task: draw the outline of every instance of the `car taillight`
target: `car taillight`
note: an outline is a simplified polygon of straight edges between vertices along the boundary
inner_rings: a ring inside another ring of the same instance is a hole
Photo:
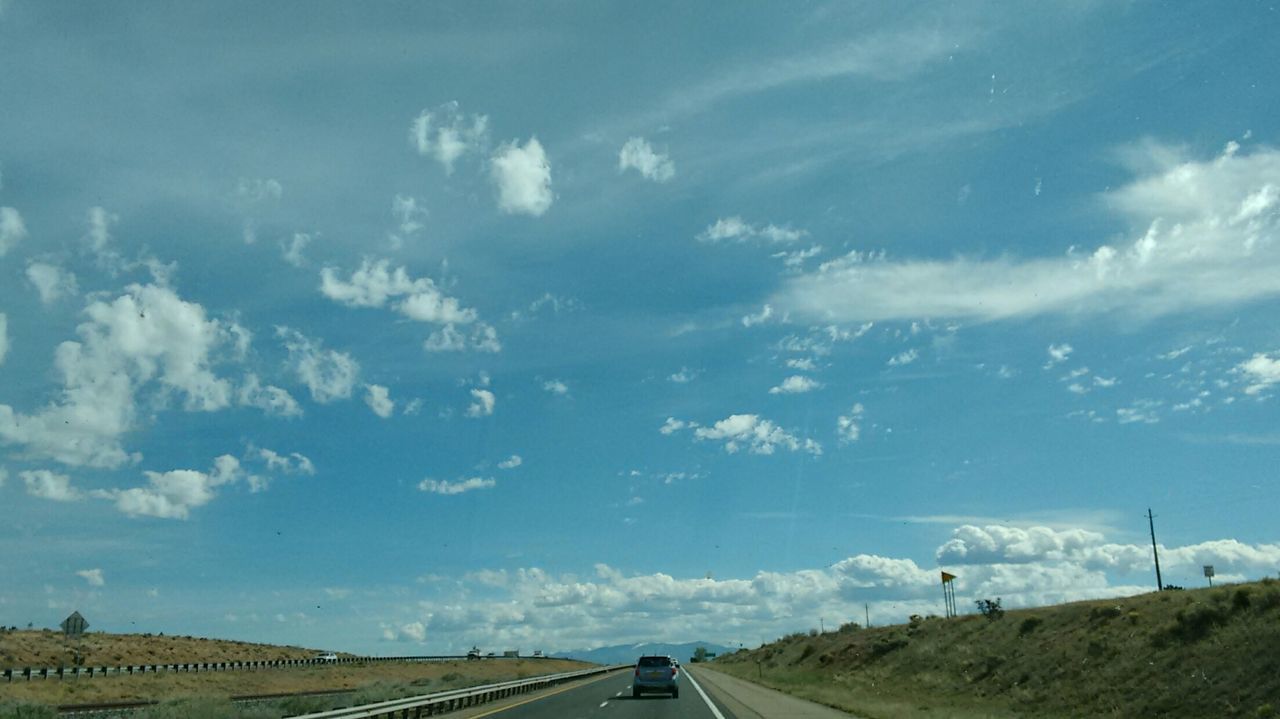
[[[638,666],[635,670],[635,676],[640,676],[640,670]]]

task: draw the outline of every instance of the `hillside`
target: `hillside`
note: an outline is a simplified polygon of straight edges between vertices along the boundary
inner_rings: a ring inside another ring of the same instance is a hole
[[[1270,579],[1261,582],[1011,611],[994,621],[977,614],[949,620],[931,617],[896,626],[862,629],[852,624],[827,634],[795,634],[752,651],[742,651],[716,659],[709,667],[874,719],[897,717],[1077,717],[1088,716],[1197,717],[1273,717],[1280,704],[1280,582]]]
[[[704,647],[708,652],[722,654],[733,650],[728,647],[708,642],[688,642],[675,644],[671,643],[650,643],[614,645],[592,649],[583,649],[557,653],[551,656],[561,658],[570,658],[600,664],[633,664],[640,655],[669,655],[682,662],[687,662],[697,647]]]
[[[318,650],[292,646],[283,646],[185,636],[172,636],[145,634],[116,634],[89,632],[76,639],[67,638],[61,632],[50,630],[0,631],[0,668],[73,666],[78,652],[84,665],[113,665],[299,659],[315,657]]]

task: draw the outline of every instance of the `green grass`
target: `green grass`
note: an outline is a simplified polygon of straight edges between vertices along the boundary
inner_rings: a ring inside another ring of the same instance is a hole
[[[1250,717],[1273,716],[1280,701],[1280,581],[1268,580],[1255,583],[1009,611],[994,622],[975,614],[954,619],[918,618],[908,624],[866,630],[850,627],[817,636],[794,634],[752,651],[739,652],[716,659],[712,668],[874,719],[918,717]]]

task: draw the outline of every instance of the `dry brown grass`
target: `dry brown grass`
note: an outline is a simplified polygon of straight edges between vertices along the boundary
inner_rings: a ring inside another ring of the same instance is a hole
[[[21,630],[0,633],[0,668],[73,666],[78,651],[85,666],[111,666],[124,665],[293,659],[307,659],[315,656],[318,650],[294,646],[282,646],[196,637],[141,634],[113,634],[90,632],[75,640],[53,630]]]
[[[1213,717],[1273,716],[1280,699],[1280,581],[1263,582],[1010,611],[994,622],[973,614],[952,620],[932,618],[908,624],[863,630],[854,628],[815,636],[793,635],[753,651],[724,656],[711,665],[718,670],[870,717],[1084,717],[1088,716]]]
[[[406,685],[421,693],[578,669],[588,665],[566,660],[538,659],[488,659],[469,662],[335,664],[284,668],[192,673],[187,672],[22,681],[0,684],[0,699],[57,705],[125,701],[159,701],[185,697],[221,697],[367,688],[376,685]],[[156,664],[312,658],[317,650],[199,638],[89,633],[79,643],[86,665]],[[64,661],[70,667],[75,645],[54,632],[26,631],[0,634],[0,666],[55,666]],[[4,656],[27,660],[14,662]]]

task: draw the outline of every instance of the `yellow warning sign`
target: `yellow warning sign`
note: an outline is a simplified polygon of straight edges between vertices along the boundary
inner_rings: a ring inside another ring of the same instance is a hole
[[[941,571],[941,578],[943,583],[947,583],[950,582],[956,578],[956,575],[951,574],[945,571]]]

